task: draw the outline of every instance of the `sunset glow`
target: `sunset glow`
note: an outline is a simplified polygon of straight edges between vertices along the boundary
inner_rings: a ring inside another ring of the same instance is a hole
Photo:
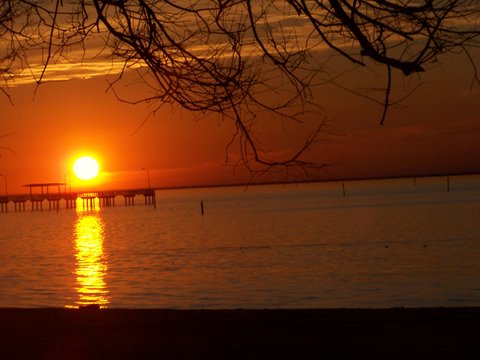
[[[100,34],[96,34],[81,48],[70,51],[67,59],[60,57],[46,63],[41,49],[30,49],[29,66],[19,67],[12,75],[6,95],[0,92],[3,119],[0,134],[0,194],[28,195],[23,184],[34,183],[65,182],[72,192],[104,191],[147,187],[147,175],[141,168],[149,168],[152,187],[179,187],[250,183],[252,175],[247,168],[234,165],[242,162],[241,137],[233,137],[238,132],[236,121],[218,121],[222,117],[214,112],[192,112],[173,101],[171,106],[162,106],[161,89],[143,62],[125,63],[122,57],[104,57],[113,50],[104,43]],[[373,63],[365,67],[361,66],[350,76],[350,61],[343,59],[330,63],[331,56],[325,43],[311,39],[312,28],[293,10],[285,14],[275,7],[270,14],[272,22],[287,31],[291,25],[296,29],[292,34],[300,44],[311,46],[313,64],[323,64],[328,73],[343,75],[336,82],[321,81],[309,91],[309,99],[303,111],[292,107],[291,114],[302,114],[298,122],[279,121],[275,112],[266,112],[252,117],[255,135],[265,156],[280,161],[297,152],[317,127],[319,119],[325,117],[326,124],[320,136],[301,160],[328,165],[328,172],[313,172],[310,180],[382,177],[472,172],[479,171],[478,157],[464,155],[478,153],[478,136],[480,129],[478,118],[479,85],[471,86],[472,74],[469,58],[462,55],[438,59],[442,66],[433,65],[420,76],[422,86],[418,88],[413,76],[403,85],[399,76],[391,90],[392,103],[401,100],[401,104],[389,108],[387,126],[379,127],[383,98],[377,90],[386,87],[385,72],[378,70]],[[258,75],[269,82],[267,87],[275,91],[258,90],[262,101],[275,107],[284,97],[283,81],[259,56]],[[224,46],[220,37],[212,44],[192,38],[186,38],[191,53],[207,55],[211,49],[215,56],[218,45],[225,51],[225,59],[232,54],[230,46]],[[246,66],[257,72],[257,48],[251,41],[250,35],[246,34],[248,39],[238,51],[252,54]],[[262,182],[285,181],[284,176],[273,171],[262,173]],[[63,4],[62,21],[68,21],[67,13],[76,7],[73,2]],[[306,180],[294,171],[288,173],[288,181]],[[372,90],[370,101],[354,89]],[[82,156],[90,156],[89,161],[72,164]],[[471,58],[480,59],[479,53],[476,49]],[[184,20],[193,26],[197,25],[186,16]],[[38,88],[37,81],[41,78],[44,83]],[[167,7],[174,14],[177,7]],[[186,84],[183,90],[190,91]]]
[[[89,156],[85,156],[78,158],[75,162],[73,166],[73,170],[78,179],[85,180],[89,180],[93,179],[98,175],[99,169],[99,165],[97,161],[93,158]]]

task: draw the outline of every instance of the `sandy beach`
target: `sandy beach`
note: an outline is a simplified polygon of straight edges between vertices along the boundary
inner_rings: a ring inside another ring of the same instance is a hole
[[[83,309],[79,310],[57,309],[5,309],[0,309],[0,348],[4,359],[24,358],[47,359],[96,359],[117,358],[208,359],[216,358],[229,359],[282,359],[320,358],[329,359],[362,356],[366,359],[444,359],[479,358],[478,337],[480,330],[480,308],[445,308],[357,310],[353,309],[315,310],[171,310]]]

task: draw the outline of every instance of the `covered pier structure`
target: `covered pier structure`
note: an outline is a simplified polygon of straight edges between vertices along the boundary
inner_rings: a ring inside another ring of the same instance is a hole
[[[65,193],[65,189],[66,183],[62,182],[54,182],[50,183],[36,183],[23,185],[29,188],[29,199],[32,205],[32,210],[43,210],[43,204],[44,200],[48,200],[49,209],[59,209],[60,205],[60,201]],[[34,192],[35,189],[40,189],[40,193]],[[65,188],[64,189],[63,194],[61,191],[61,187]]]
[[[133,207],[136,196],[143,196],[145,201],[145,205],[152,205],[156,209],[155,189],[148,188],[110,191],[91,191],[75,192],[67,191],[66,186],[67,184],[63,182],[51,182],[49,183],[35,183],[23,185],[28,188],[28,194],[5,196],[0,197],[0,212],[8,212],[8,204],[13,201],[15,211],[26,211],[26,202],[31,202],[31,211],[43,210],[44,203],[48,201],[48,210],[59,210],[63,202],[66,208],[76,208],[78,199],[82,200],[83,209],[93,209],[97,202],[94,200],[98,199],[98,206],[103,207],[116,206],[115,197],[120,196],[124,198],[125,205]]]

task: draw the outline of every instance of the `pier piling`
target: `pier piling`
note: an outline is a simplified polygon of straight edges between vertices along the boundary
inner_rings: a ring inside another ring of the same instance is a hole
[[[128,206],[133,206],[134,204],[134,200],[135,194],[129,193],[125,193],[124,195],[125,205]]]
[[[145,203],[145,205],[153,205],[155,209],[156,207],[156,202],[155,195],[155,191],[150,188],[143,192]]]

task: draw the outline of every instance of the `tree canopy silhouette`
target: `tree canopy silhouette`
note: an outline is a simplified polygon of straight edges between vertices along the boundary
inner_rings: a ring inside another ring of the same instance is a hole
[[[446,53],[462,53],[470,60],[477,82],[476,65],[470,51],[479,47],[480,25],[480,3],[474,0],[248,0],[182,0],[178,1],[128,0],[72,0],[16,1],[0,1],[0,39],[1,43],[0,72],[3,82],[2,90],[22,72],[27,71],[38,84],[45,80],[45,72],[51,64],[68,60],[81,49],[84,57],[91,46],[99,44],[115,59],[123,59],[123,72],[134,68],[153,92],[152,96],[138,101],[177,104],[190,111],[202,113],[217,113],[235,123],[236,130],[229,145],[239,144],[240,162],[253,170],[267,170],[273,168],[310,170],[322,167],[304,159],[303,155],[316,139],[324,124],[324,114],[318,104],[313,104],[312,86],[325,82],[334,82],[343,71],[334,64],[339,57],[358,67],[383,67],[385,71],[385,86],[381,102],[384,110],[379,122],[384,123],[391,103],[392,72],[396,71],[406,76],[426,71]],[[280,121],[302,122],[306,111],[314,108],[319,111],[318,124],[306,138],[304,144],[285,158],[278,158],[262,148],[261,141],[254,129],[262,112],[272,114]],[[33,69],[34,64],[41,64],[41,72]]]

